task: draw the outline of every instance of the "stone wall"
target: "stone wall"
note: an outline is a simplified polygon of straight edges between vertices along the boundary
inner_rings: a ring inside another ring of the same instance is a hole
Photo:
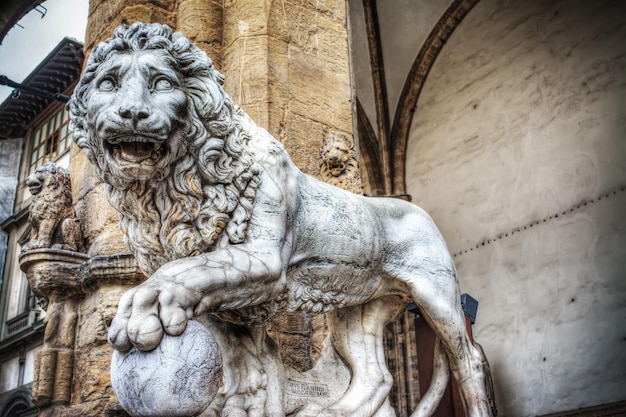
[[[425,84],[413,122],[407,160],[407,188],[415,203],[432,213],[456,259],[462,289],[481,301],[474,333],[490,359],[500,414],[508,416],[538,415],[623,400],[626,383],[626,357],[624,325],[626,290],[626,222],[623,215],[626,211],[626,43],[626,9],[624,2],[563,2],[482,0],[457,28],[440,54]]]

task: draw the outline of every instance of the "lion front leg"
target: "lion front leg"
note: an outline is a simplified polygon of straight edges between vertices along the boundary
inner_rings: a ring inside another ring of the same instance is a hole
[[[280,253],[269,246],[257,251],[244,243],[190,258],[184,258],[167,263],[157,270],[147,281],[125,293],[121,299],[117,311],[109,330],[109,342],[116,350],[127,351],[133,346],[144,351],[149,351],[157,347],[164,333],[177,337],[185,330],[188,320],[205,312],[239,309],[277,299],[284,291],[285,281],[280,279],[283,273]]]

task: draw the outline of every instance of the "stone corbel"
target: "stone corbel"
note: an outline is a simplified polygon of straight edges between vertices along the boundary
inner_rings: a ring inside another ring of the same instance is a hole
[[[78,312],[78,304],[83,295],[79,278],[80,266],[90,258],[85,254],[59,249],[43,248],[30,250],[19,255],[20,267],[26,274],[29,284],[34,294],[47,300],[46,323],[43,346],[36,359],[32,396],[36,405],[41,408],[54,404],[69,404],[71,397],[71,388],[73,369],[73,352]]]

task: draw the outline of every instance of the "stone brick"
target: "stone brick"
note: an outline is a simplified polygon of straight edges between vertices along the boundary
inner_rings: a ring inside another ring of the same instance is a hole
[[[114,393],[111,386],[109,370],[111,361],[112,349],[107,343],[99,346],[91,346],[75,350],[75,366],[72,404],[80,404],[94,401],[106,398],[114,398]]]
[[[176,27],[188,38],[208,53],[215,63],[219,63],[221,59],[222,30],[223,22],[223,15],[221,2],[201,0],[187,0],[181,2],[178,6],[176,22]],[[210,46],[207,50],[201,47],[203,46]]]
[[[119,217],[116,211],[111,207],[106,198],[104,187],[101,185],[94,188],[75,202],[76,211],[81,223],[81,228],[90,255],[105,255],[128,252],[128,249],[123,241],[123,237],[119,228]]]
[[[339,68],[329,68],[328,61],[319,58],[290,48],[289,75],[289,102],[290,108],[293,112],[305,117],[309,117],[332,128],[347,131],[352,131],[352,118],[350,102],[351,98],[351,89],[349,77]]]
[[[240,38],[263,35],[267,35],[267,26],[269,11],[268,1],[260,0],[232,0],[224,2],[224,24],[223,28],[224,38],[224,45],[229,46]]]
[[[70,174],[72,187],[72,197],[74,202],[78,202],[80,200],[97,186],[102,186],[102,182],[97,177],[95,173],[95,169],[89,161],[84,153],[77,145],[73,145],[71,150],[72,154],[70,170]]]
[[[82,303],[80,307],[80,317],[79,330],[75,346],[79,349],[102,345],[107,343],[107,336],[108,328],[117,310],[119,300],[123,294],[128,288],[119,286],[106,286],[87,296]]]
[[[156,4],[146,1],[142,3],[137,1],[129,4],[122,0],[118,0],[114,2],[105,2],[101,3],[90,13],[87,28],[85,39],[85,51],[89,51],[99,42],[109,37],[117,26],[122,23],[131,24],[136,21],[165,23],[174,28],[176,27],[176,13],[160,7]]]
[[[284,137],[284,144],[287,150],[298,167],[304,172],[315,177],[319,177],[319,150],[330,131],[327,125],[305,117],[295,113],[289,113],[286,123],[286,133]]]
[[[347,61],[347,35],[345,15],[341,20],[330,19],[314,9],[307,8],[287,1],[284,6],[279,2],[273,2],[269,17],[269,24],[268,35],[289,43],[291,47],[296,47],[303,51],[331,61]]]
[[[225,89],[235,102],[243,107],[252,104],[268,102],[270,98],[268,94],[268,77],[267,36],[244,37],[236,41],[224,51],[224,71],[226,75]],[[250,114],[255,119],[255,114],[253,110]]]

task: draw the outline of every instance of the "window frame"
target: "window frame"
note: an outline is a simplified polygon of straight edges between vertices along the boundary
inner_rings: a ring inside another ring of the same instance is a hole
[[[48,162],[55,162],[62,158],[66,153],[71,151],[73,140],[73,136],[69,124],[69,112],[67,108],[64,104],[52,105],[38,117],[34,121],[28,131],[26,137],[29,145],[28,147],[27,168],[26,175],[30,175],[38,168]]]

